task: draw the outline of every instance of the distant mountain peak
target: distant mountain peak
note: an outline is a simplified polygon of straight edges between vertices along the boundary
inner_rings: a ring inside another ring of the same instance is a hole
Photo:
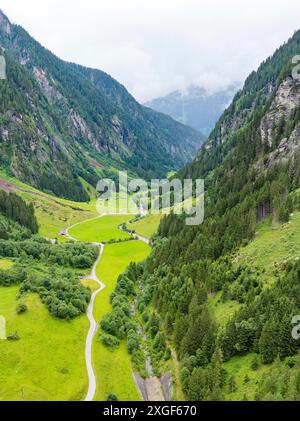
[[[193,128],[208,136],[221,115],[225,109],[231,102],[235,94],[241,88],[241,83],[236,82],[223,89],[214,92],[210,92],[203,87],[195,85],[189,85],[186,89],[174,91],[163,97],[154,99],[146,103],[145,105],[155,110],[169,115],[176,120]]]

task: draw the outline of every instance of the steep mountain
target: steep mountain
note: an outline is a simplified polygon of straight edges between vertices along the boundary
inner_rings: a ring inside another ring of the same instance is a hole
[[[52,192],[57,195],[76,200],[87,200],[87,196],[78,178],[80,176],[93,185],[101,175],[113,176],[114,170],[121,168],[144,177],[157,176],[164,176],[168,170],[180,167],[194,156],[202,138],[196,131],[176,122],[168,117],[150,110],[138,104],[122,85],[103,72],[62,61],[35,41],[22,27],[12,24],[4,14],[0,12],[0,42],[6,62],[7,79],[0,81],[0,119],[1,123],[0,134],[1,166],[7,171],[41,189]]]
[[[193,128],[208,136],[214,127],[219,118],[222,114],[226,107],[228,107],[234,96],[240,87],[239,83],[236,83],[223,90],[210,94],[205,89],[198,86],[191,85],[184,91],[175,91],[164,97],[154,99],[146,103],[145,105],[155,110],[169,115],[176,120]]]
[[[136,269],[130,279],[135,283],[134,294],[138,293],[138,306],[149,340],[149,351],[156,374],[164,372],[166,361],[175,351],[180,362],[180,382],[186,397],[192,400],[300,400],[300,341],[292,336],[292,318],[300,313],[300,266],[299,262],[300,178],[300,80],[293,77],[292,58],[300,52],[300,30],[248,77],[243,88],[235,97],[230,107],[224,112],[210,136],[199,152],[195,161],[178,173],[181,178],[203,178],[206,182],[204,223],[195,227],[185,226],[185,217],[172,214],[162,219],[150,258]]]

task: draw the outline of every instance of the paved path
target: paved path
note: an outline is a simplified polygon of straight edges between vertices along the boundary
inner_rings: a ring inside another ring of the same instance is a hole
[[[86,344],[85,355],[86,363],[88,374],[89,382],[89,386],[85,401],[92,401],[94,397],[96,389],[96,378],[93,367],[92,362],[92,345],[94,337],[96,334],[98,329],[98,325],[94,318],[93,313],[95,299],[98,294],[106,287],[99,279],[96,272],[97,267],[101,259],[104,249],[104,245],[100,243],[99,248],[99,254],[98,258],[93,267],[92,272],[88,279],[92,279],[94,281],[99,284],[100,288],[95,291],[92,295],[90,303],[87,310],[87,315],[90,322],[90,328],[86,340]]]
[[[98,325],[94,317],[93,313],[95,300],[97,295],[105,288],[105,284],[101,282],[97,275],[97,267],[102,257],[104,249],[104,244],[100,243],[90,243],[99,247],[99,254],[97,259],[93,266],[91,274],[84,279],[90,279],[96,282],[100,286],[97,290],[93,292],[87,311],[87,316],[90,322],[90,326],[86,340],[85,355],[86,365],[88,374],[89,384],[88,391],[84,401],[92,401],[94,397],[96,390],[96,378],[92,362],[92,346],[93,340],[96,334],[98,329]],[[69,229],[73,228],[81,223],[88,221],[86,220],[80,222],[65,230],[64,235],[74,241],[79,241],[74,237],[69,234]],[[92,218],[91,220],[100,218]]]
[[[93,340],[96,334],[98,329],[98,325],[94,317],[93,313],[95,300],[98,294],[105,288],[105,284],[101,282],[97,275],[97,267],[102,257],[104,249],[104,244],[100,243],[89,243],[99,247],[99,254],[97,259],[93,266],[91,274],[84,279],[90,279],[96,282],[100,286],[97,290],[93,292],[87,311],[87,316],[90,322],[90,326],[86,340],[85,355],[86,365],[88,374],[89,384],[88,391],[84,401],[92,401],[95,395],[96,389],[96,378],[92,362],[92,348]],[[74,227],[82,223],[100,218],[105,215],[93,218],[79,222],[70,227],[61,233],[63,235],[74,241],[78,241],[79,240],[69,234],[69,230]],[[149,240],[148,239],[137,234],[132,234],[134,238],[136,238],[149,244]],[[122,229],[120,225],[119,229]]]

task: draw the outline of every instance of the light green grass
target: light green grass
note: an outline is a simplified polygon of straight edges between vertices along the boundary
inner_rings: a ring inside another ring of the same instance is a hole
[[[132,374],[132,370],[131,359],[124,342],[114,351],[110,350],[101,343],[98,336],[94,339],[93,346],[93,362],[95,369],[97,380],[97,387],[95,399],[102,401],[107,399],[108,394],[112,393],[116,395],[119,400],[127,401],[140,400],[140,396],[135,384]],[[146,258],[150,251],[149,246],[139,241],[128,242],[106,245],[104,251],[102,259],[97,268],[97,274],[100,280],[104,282],[107,287],[96,297],[95,304],[94,314],[96,321],[100,321],[104,315],[111,311],[111,307],[109,300],[110,296],[116,286],[117,278],[126,268],[131,261],[142,261]]]
[[[105,215],[126,214],[131,215],[131,219],[133,219],[135,215],[139,214],[139,210],[133,200],[132,195],[128,194],[116,193],[115,197],[105,201],[98,198],[97,203],[97,210],[100,215]]]
[[[265,271],[263,278],[266,282],[272,281],[274,277],[273,273],[275,268],[275,264],[279,264],[285,261],[300,257],[300,212],[296,212],[291,218],[289,223],[281,225],[280,224],[272,225],[267,221],[260,225],[256,238],[245,247],[241,249],[236,260],[238,262],[245,262],[251,266]]]
[[[257,383],[261,378],[263,374],[271,370],[273,365],[262,365],[256,370],[252,370],[251,365],[253,359],[256,354],[247,354],[246,356],[238,357],[234,357],[224,364],[223,366],[229,374],[228,380],[232,374],[234,376],[237,388],[237,391],[232,393],[229,392],[228,383],[223,387],[224,396],[226,401],[228,400],[232,401],[236,400],[241,401],[246,394],[248,400],[254,400],[255,392],[257,388]],[[246,374],[249,378],[249,382],[245,382],[245,378]]]
[[[4,259],[0,259],[0,269],[5,270],[7,270],[11,268],[14,264],[15,263],[11,261],[11,260],[3,258]]]
[[[47,238],[58,239],[61,243],[69,240],[65,237],[59,236],[59,233],[70,226],[82,220],[92,218],[96,216],[96,212],[93,213],[89,211],[81,210],[75,210],[70,207],[65,206],[47,199],[39,198],[30,198],[27,200],[33,203],[39,226],[39,234]]]
[[[118,229],[118,226],[124,222],[129,220],[133,217],[129,215],[119,215],[115,216],[104,216],[99,218],[84,222],[74,227],[69,230],[69,234],[73,237],[81,241],[88,242],[104,242],[109,241],[115,239],[127,239],[131,237],[129,234]]]
[[[167,208],[161,209],[161,212],[157,214],[152,214],[151,212],[143,218],[131,224],[128,224],[128,228],[135,231],[138,234],[145,237],[150,239],[157,231],[161,220],[164,216],[169,214],[173,211],[182,212],[184,206],[190,208],[196,204],[196,200],[190,198],[185,201],[181,204],[177,204],[171,208]]]
[[[225,326],[228,321],[234,316],[235,312],[237,312],[241,305],[237,302],[236,301],[228,300],[224,302],[221,301],[221,293],[219,292],[213,297],[209,297],[208,301],[208,305],[209,307],[212,311],[215,317],[217,323],[221,326]]]
[[[0,287],[0,313],[7,319],[7,335],[17,332],[21,338],[19,341],[0,341],[0,401],[7,400],[29,401],[36,400],[42,401],[49,400],[82,400],[87,390],[87,377],[84,357],[85,353],[85,341],[88,328],[88,321],[85,315],[68,322],[55,319],[50,314],[37,295],[30,294],[21,300],[28,305],[28,312],[21,315],[16,314],[15,309],[17,304],[16,297],[19,287]]]
[[[91,279],[83,279],[82,281],[81,279],[81,284],[88,288],[93,292],[99,289],[99,284],[95,281]]]
[[[133,230],[138,234],[147,238],[149,238],[156,233],[161,219],[162,219],[163,215],[159,214],[149,214],[143,218],[138,221],[131,223],[133,224],[128,224],[128,229]]]
[[[32,196],[36,196],[48,199],[56,202],[60,204],[88,211],[95,211],[95,200],[88,202],[77,202],[57,197],[47,193],[41,191],[13,177],[9,176],[0,170],[0,178],[10,183],[12,187],[13,187],[17,194],[21,195],[26,194]]]

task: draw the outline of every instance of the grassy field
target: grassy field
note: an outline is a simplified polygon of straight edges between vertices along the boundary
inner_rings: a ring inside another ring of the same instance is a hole
[[[89,326],[87,316],[83,315],[69,322],[56,319],[52,317],[37,295],[30,294],[22,298],[22,302],[27,303],[28,311],[20,316],[16,314],[17,301],[16,297],[19,287],[0,288],[0,314],[7,319],[7,335],[17,332],[21,339],[17,341],[0,341],[0,400],[82,400],[87,390],[87,376],[85,364],[85,341]],[[14,185],[14,190],[27,201],[33,203],[40,227],[40,234],[48,238],[57,238],[61,241],[66,241],[65,237],[59,237],[57,233],[71,225],[97,216],[95,200],[88,203],[77,203],[53,197],[16,180],[0,174],[1,178]],[[124,343],[113,353],[102,345],[97,336],[93,345],[93,356],[98,385],[96,400],[106,400],[108,393],[116,393],[119,399],[130,400],[140,399],[132,374],[131,360]],[[131,261],[143,261],[151,250],[148,245],[138,241],[106,245],[104,254],[97,270],[99,277],[107,286],[98,296],[95,305],[95,317],[98,322],[110,310],[109,297],[115,287],[118,276],[123,272]],[[133,215],[119,215],[115,216],[105,216],[90,222],[84,222],[70,230],[71,235],[83,241],[94,242],[131,238],[128,234],[119,230],[117,226],[133,218]],[[99,287],[92,280],[83,280],[82,283],[93,291]],[[0,269],[7,269],[14,263],[4,259],[0,259]]]
[[[93,280],[91,279],[83,279],[82,281],[81,279],[81,284],[88,288],[93,292],[99,289],[99,284]]]
[[[33,400],[82,400],[87,390],[87,377],[84,356],[86,334],[88,330],[88,321],[85,315],[68,322],[55,319],[49,313],[38,296],[31,294],[21,299],[28,307],[28,311],[20,316],[16,314],[16,297],[19,287],[0,287],[0,314],[6,318],[7,325],[6,332],[7,336],[17,332],[21,339],[17,341],[0,340],[0,401],[7,400],[22,400],[26,401]]]
[[[132,369],[130,356],[126,349],[125,342],[117,349],[112,351],[105,347],[100,341],[99,336],[94,339],[93,348],[93,361],[97,378],[97,389],[95,399],[103,401],[107,399],[108,394],[113,393],[117,396],[119,400],[140,400],[140,396],[138,392],[132,376]],[[94,315],[96,320],[100,321],[104,315],[108,313],[111,309],[109,298],[115,287],[118,277],[126,268],[131,261],[142,261],[146,258],[150,251],[149,246],[139,241],[128,242],[106,245],[102,259],[97,268],[97,276],[106,284],[106,288],[96,297]]]
[[[160,221],[163,216],[162,214],[149,214],[143,218],[138,221],[131,223],[133,224],[128,224],[128,228],[135,231],[137,233],[147,238],[151,238],[151,236],[155,234],[158,228]]]
[[[105,242],[114,239],[127,239],[131,237],[128,233],[119,230],[118,226],[124,222],[132,219],[132,215],[118,215],[116,216],[106,216],[100,217],[96,219],[84,222],[74,227],[69,230],[69,234],[77,239],[81,241],[88,242]]]

